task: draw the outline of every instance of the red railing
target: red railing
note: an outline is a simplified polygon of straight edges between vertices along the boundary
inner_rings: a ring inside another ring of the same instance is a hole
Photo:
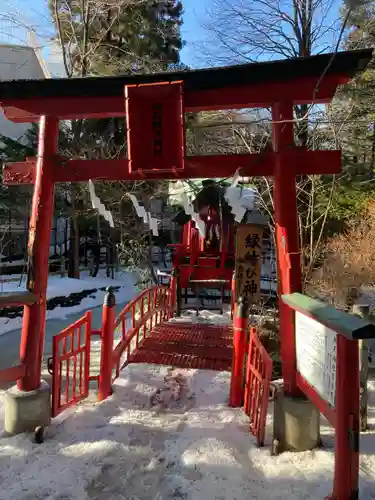
[[[250,417],[250,429],[252,433],[257,439],[258,446],[264,446],[265,431],[269,396],[272,373],[272,360],[260,341],[255,328],[250,328],[250,334],[245,382],[244,407],[245,413]]]
[[[7,384],[7,383],[16,381],[24,376],[26,372],[26,369],[25,365],[21,364],[19,365],[8,368],[0,370],[0,385]]]
[[[129,362],[131,354],[139,345],[146,336],[156,325],[167,321],[172,317],[175,306],[172,302],[173,295],[170,288],[163,286],[155,286],[155,287],[145,290],[125,306],[115,321],[115,327],[116,331],[120,330],[120,339],[116,343],[113,355],[113,367],[115,371],[112,381],[118,377],[121,370]],[[125,360],[123,358],[125,353]]]
[[[52,376],[52,417],[56,416],[64,410],[80,401],[88,396],[90,375],[90,348],[91,326],[91,312],[87,312],[83,317],[65,329],[57,335],[53,337],[52,356],[48,361],[48,369]]]
[[[0,293],[0,308],[20,307],[21,306],[34,304],[37,300],[37,297],[32,293],[28,291],[22,291],[20,292],[16,292]],[[26,366],[21,363],[15,366],[0,370],[0,385],[5,385],[11,382],[14,382],[22,378],[26,375]]]

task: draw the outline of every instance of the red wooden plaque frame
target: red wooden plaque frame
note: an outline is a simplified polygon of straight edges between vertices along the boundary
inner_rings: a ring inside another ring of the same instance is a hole
[[[180,171],[184,169],[185,148],[184,106],[183,97],[183,81],[163,82],[155,84],[137,85],[126,85],[125,90],[125,98],[129,167],[129,173],[140,171],[145,174],[150,171],[169,172]]]

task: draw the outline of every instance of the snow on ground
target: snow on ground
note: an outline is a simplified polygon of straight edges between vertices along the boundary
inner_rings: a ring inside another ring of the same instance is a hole
[[[60,500],[240,500],[257,499],[261,500],[322,499],[331,492],[334,466],[333,443],[334,433],[323,417],[321,426],[324,448],[302,453],[285,453],[277,457],[271,457],[270,450],[272,439],[272,404],[269,411],[265,449],[258,449],[248,429],[248,419],[242,410],[227,407],[230,373],[198,370],[182,370],[153,365],[131,365],[125,368],[115,383],[113,396],[100,404],[92,399],[58,416],[47,431],[46,440],[42,445],[34,444],[30,435],[0,438],[0,500],[32,500],[37,499]],[[360,500],[375,499],[375,378],[369,382],[369,431],[361,436]],[[185,313],[185,321],[229,321],[228,311],[223,317],[211,311],[202,311],[198,318],[194,310]]]
[[[204,309],[199,311],[199,316],[196,316],[196,309],[187,309],[182,311],[182,316],[171,319],[171,321],[185,322],[190,323],[192,322],[197,323],[229,324],[232,322],[231,317],[231,312],[229,304],[224,304],[223,311],[223,315],[219,314],[217,310],[206,310]],[[193,300],[189,300],[189,306],[195,301]]]
[[[326,448],[298,454],[285,453],[277,457],[270,457],[271,422],[269,418],[267,446],[259,450],[255,445],[255,440],[248,431],[247,418],[241,409],[228,409],[229,373],[198,370],[170,370],[166,367],[151,365],[129,365],[116,382],[114,396],[101,403],[84,402],[62,422],[54,423],[48,431],[43,445],[35,445],[28,435],[0,439],[0,500],[50,499],[58,500],[153,500],[184,499],[188,500],[309,499],[322,499],[331,492],[333,468],[332,432],[327,426],[322,429]],[[375,382],[371,382],[370,431],[361,437],[361,500],[375,498]]]
[[[62,319],[69,315],[101,305],[105,295],[105,291],[99,289],[110,286],[121,287],[115,292],[117,304],[124,303],[132,299],[135,293],[135,285],[137,278],[135,273],[121,272],[117,273],[115,279],[107,278],[104,270],[101,270],[98,276],[94,278],[89,276],[88,272],[82,272],[79,280],[54,275],[50,275],[48,280],[47,299],[49,299],[60,296],[68,297],[71,293],[77,293],[87,290],[97,289],[97,291],[92,293],[89,297],[84,298],[79,305],[68,307],[57,307],[52,310],[47,311],[47,319]],[[22,326],[22,317],[14,318],[0,318],[0,335],[18,328]],[[17,292],[25,290],[26,282],[25,276],[20,287],[16,281],[3,283],[1,293],[12,292]]]

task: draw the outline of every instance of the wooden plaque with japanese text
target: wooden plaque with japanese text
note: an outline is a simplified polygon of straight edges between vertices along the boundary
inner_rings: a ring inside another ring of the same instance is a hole
[[[261,225],[247,224],[242,224],[237,226],[236,245],[235,277],[236,283],[236,294],[235,298],[237,302],[240,296],[246,297],[249,303],[254,303],[259,299],[260,293],[260,286],[263,233],[264,229]]]

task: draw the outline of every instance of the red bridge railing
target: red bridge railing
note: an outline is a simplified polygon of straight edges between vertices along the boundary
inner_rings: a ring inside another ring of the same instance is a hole
[[[66,409],[76,404],[87,397],[89,392],[90,370],[90,352],[91,324],[92,316],[91,312],[86,312],[84,316],[55,336],[53,338],[52,357],[48,359],[48,370],[52,377],[52,417],[54,417]]]
[[[16,381],[20,379],[25,376],[26,372],[26,367],[22,364],[18,364],[20,365],[13,366],[9,368],[3,369],[0,370],[0,385],[4,385],[9,383],[10,382]]]
[[[236,309],[234,321],[233,356],[229,402],[229,405],[233,407],[243,407],[250,420],[250,430],[257,439],[258,446],[263,446],[264,442],[269,396],[271,384],[273,363],[271,358],[262,344],[258,336],[256,328],[249,328],[247,311],[244,303],[240,302]]]
[[[120,332],[120,339],[116,343],[113,353],[113,368],[115,372],[112,377],[112,381],[118,377],[121,370],[129,361],[132,353],[147,336],[148,333],[157,325],[169,320],[173,315],[175,305],[172,301],[173,295],[170,289],[164,286],[155,286],[155,287],[145,290],[125,306],[115,321],[115,331]]]
[[[268,403],[272,376],[272,360],[259,339],[255,328],[251,328],[250,333],[245,380],[244,405],[245,413],[250,417],[250,429],[252,433],[257,439],[258,446],[263,447],[264,445]]]
[[[16,307],[33,304],[37,301],[37,297],[32,293],[28,291],[22,291],[20,292],[16,292],[0,293],[0,308],[5,308]],[[26,376],[26,365],[21,362],[18,365],[3,369],[0,370],[0,386],[4,386],[8,383],[18,381]]]

